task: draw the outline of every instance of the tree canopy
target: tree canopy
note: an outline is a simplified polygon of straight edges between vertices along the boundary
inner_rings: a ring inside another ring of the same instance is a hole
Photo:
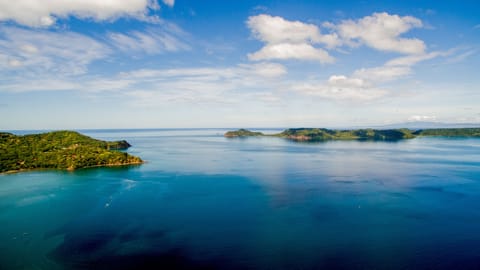
[[[118,141],[110,142],[98,140],[92,138],[73,131],[55,131],[52,132],[19,136],[9,133],[0,133],[0,172],[14,171],[32,169],[52,169],[73,170],[81,168],[97,166],[107,166],[133,164],[139,164],[144,162],[140,158],[118,150],[126,149],[131,146],[125,141]]]

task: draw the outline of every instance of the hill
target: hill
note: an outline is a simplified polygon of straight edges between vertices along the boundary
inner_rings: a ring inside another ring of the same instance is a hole
[[[346,130],[336,130],[320,128],[300,128],[296,129],[288,129],[274,136],[282,137],[297,141],[314,141],[337,140],[375,140],[392,141],[413,138],[412,132],[407,129],[390,129],[384,130],[368,129]]]
[[[248,130],[242,129],[225,133],[226,137],[264,136],[272,136],[284,138],[296,141],[311,141],[344,140],[359,140],[382,141],[395,141],[414,138],[420,136],[432,136],[455,137],[480,137],[480,128],[450,128],[428,129],[413,130],[404,128],[398,129],[365,129],[337,130],[321,128],[297,128],[293,129],[287,129],[282,132],[277,134],[265,135],[259,132],[253,132]]]
[[[235,131],[230,131],[226,132],[224,136],[227,137],[239,137],[256,136],[263,136],[264,134],[260,132],[254,132],[244,129],[240,129]]]
[[[102,166],[111,166],[144,163],[141,159],[124,152],[118,151],[130,147],[129,143],[125,141],[120,141],[110,142],[98,140],[92,138],[73,131],[56,131],[52,132],[19,136],[9,133],[0,133],[0,172],[4,172],[35,169],[51,169],[72,170],[89,167]]]

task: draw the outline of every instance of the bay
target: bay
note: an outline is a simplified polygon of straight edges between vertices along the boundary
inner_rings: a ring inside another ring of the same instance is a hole
[[[0,269],[136,269],[140,268],[189,269],[480,269],[480,139],[422,138],[393,142],[334,141],[321,143],[299,143],[277,138],[223,138],[224,129],[86,130],[80,132],[98,139],[114,140],[125,139],[133,145],[128,151],[143,158],[147,163],[140,166],[85,169],[72,172],[50,171],[34,171],[0,176]]]

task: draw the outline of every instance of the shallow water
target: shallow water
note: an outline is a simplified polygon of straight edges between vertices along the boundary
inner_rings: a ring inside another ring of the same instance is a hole
[[[480,139],[420,138],[393,143],[344,141],[320,143],[297,143],[277,138],[226,139],[222,135],[226,130],[192,130],[127,130],[83,131],[88,135],[102,139],[126,139],[134,146],[128,151],[149,161],[142,166],[86,169],[73,172],[37,171],[0,176],[0,269],[129,269],[133,268],[238,269],[480,269]]]

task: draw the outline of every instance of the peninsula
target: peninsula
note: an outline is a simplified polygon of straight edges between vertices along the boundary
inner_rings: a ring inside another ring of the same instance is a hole
[[[48,169],[73,170],[82,168],[102,166],[114,166],[135,164],[139,164],[143,163],[142,159],[118,150],[124,150],[131,146],[129,143],[123,140],[110,142],[98,140],[92,138],[73,131],[56,131],[47,133],[18,136],[10,133],[0,132],[0,173],[36,169]]]
[[[421,136],[432,136],[455,137],[480,137],[480,128],[457,128],[435,129],[422,129],[418,130],[402,129],[364,129],[342,130],[337,130],[321,128],[297,128],[293,129],[287,129],[280,133],[276,134],[265,134],[258,132],[253,132],[245,129],[241,129],[236,131],[230,131],[225,133],[225,137],[237,137],[260,136],[271,136],[284,138],[296,141],[304,141],[309,142],[335,140],[358,140],[381,141],[396,141],[406,139],[410,139]]]

